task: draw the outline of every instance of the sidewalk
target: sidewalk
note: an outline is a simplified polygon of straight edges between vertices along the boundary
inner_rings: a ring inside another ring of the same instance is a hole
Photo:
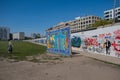
[[[77,55],[81,55],[93,58],[103,61],[108,62],[115,64],[120,65],[120,58],[114,57],[108,55],[104,55],[92,53],[79,51],[72,51],[76,53],[81,53],[79,54],[75,54]]]

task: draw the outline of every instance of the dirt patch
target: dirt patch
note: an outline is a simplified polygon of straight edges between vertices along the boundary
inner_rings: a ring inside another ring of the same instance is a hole
[[[27,61],[12,62],[12,63],[5,60],[0,60],[0,80],[120,80],[120,75],[119,77],[120,72],[120,68],[117,66],[109,64],[103,63],[105,62],[97,61],[96,60],[83,56],[76,56],[64,58],[65,57],[58,56],[51,54],[50,55],[34,56],[36,60],[44,60],[44,59],[49,62],[39,62],[29,61],[29,60]],[[59,58],[62,60],[57,59],[55,58]],[[56,63],[51,63],[54,62]],[[33,59],[29,59],[31,60]]]

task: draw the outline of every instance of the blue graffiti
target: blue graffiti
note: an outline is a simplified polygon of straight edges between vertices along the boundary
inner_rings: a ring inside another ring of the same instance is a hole
[[[72,40],[71,38],[71,43],[73,47],[80,47],[81,45],[81,38],[79,37],[73,36]]]

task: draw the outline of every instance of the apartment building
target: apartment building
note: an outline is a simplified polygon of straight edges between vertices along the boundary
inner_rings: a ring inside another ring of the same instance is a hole
[[[78,16],[75,20],[71,21],[68,22],[70,26],[71,30],[71,32],[77,32],[83,30],[84,30],[88,27],[95,23],[97,21],[102,19],[100,17],[91,15],[92,16],[79,17]]]
[[[24,40],[25,38],[25,36],[24,32],[16,32],[18,33],[13,33],[13,40]]]
[[[101,20],[101,18],[97,16],[89,15],[91,16],[79,17],[75,18],[75,20],[68,21],[66,22],[62,22],[56,25],[51,28],[50,29],[54,30],[54,29],[63,28],[69,26],[71,28],[71,32],[78,32],[82,30],[84,30],[88,27],[95,23],[96,21]],[[48,29],[48,30],[49,30],[49,29]]]
[[[10,29],[7,27],[0,27],[0,40],[8,40],[9,38]]]
[[[118,19],[119,21],[120,19],[120,7],[117,7],[117,8],[104,11],[104,19],[109,20],[114,18],[114,17]]]

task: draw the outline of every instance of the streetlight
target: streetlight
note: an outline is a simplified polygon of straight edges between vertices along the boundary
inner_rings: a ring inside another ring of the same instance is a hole
[[[114,4],[113,13],[113,23],[112,23],[114,26],[115,22],[115,10],[116,4],[116,0],[114,0]]]

